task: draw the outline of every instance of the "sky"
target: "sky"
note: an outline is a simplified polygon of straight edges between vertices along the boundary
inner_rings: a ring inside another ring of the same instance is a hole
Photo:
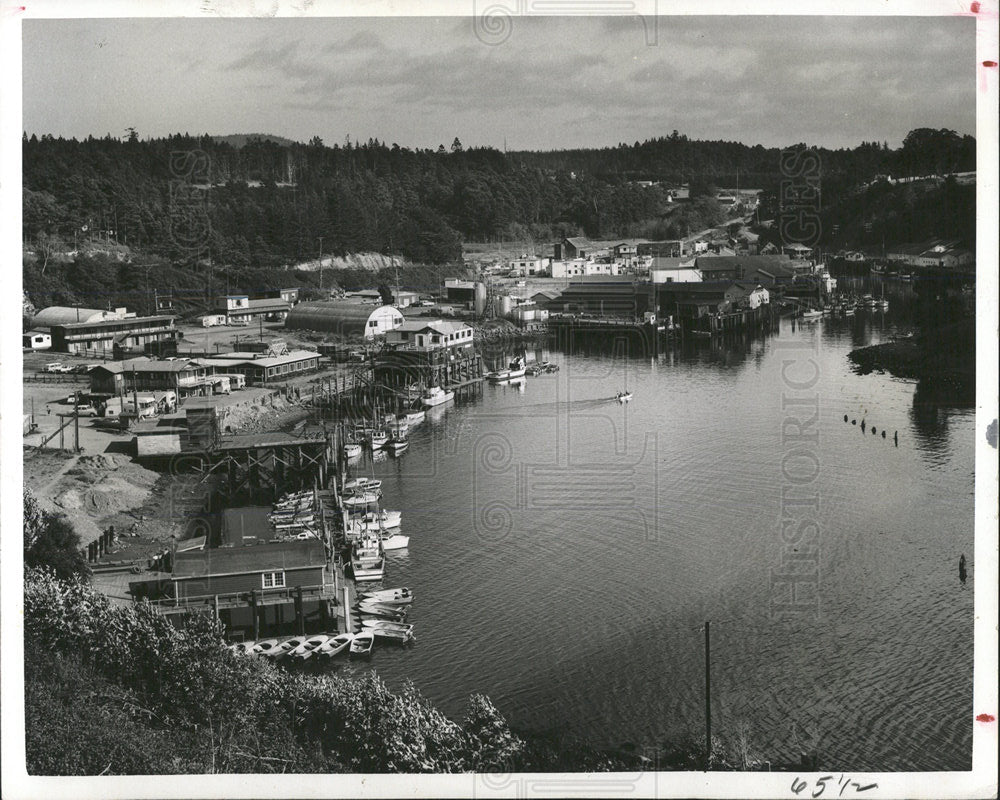
[[[25,20],[23,27],[23,129],[29,133],[71,137],[122,135],[133,126],[143,139],[182,131],[193,134],[270,133],[305,142],[317,135],[327,143],[373,139],[408,147],[450,146],[456,136],[463,144],[531,151],[616,145],[679,132],[696,139],[722,139],[772,147],[804,142],[818,146],[847,147],[874,140],[896,146],[915,127],[947,128],[975,135],[975,21],[961,17],[642,17],[519,17],[509,19],[507,28],[488,28],[478,18],[150,19]]]

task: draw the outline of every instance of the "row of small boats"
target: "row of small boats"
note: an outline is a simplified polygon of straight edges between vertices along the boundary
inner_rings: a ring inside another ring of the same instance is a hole
[[[240,655],[259,656],[275,659],[283,659],[306,660],[315,656],[332,657],[346,651],[355,656],[370,655],[376,634],[370,629],[364,629],[359,633],[349,632],[338,634],[318,634],[306,637],[302,636],[266,639],[255,642],[242,642],[230,645],[230,650]]]
[[[559,365],[546,361],[544,362],[538,362],[527,366],[525,370],[525,374],[531,376],[538,376],[542,374],[553,373],[559,371]]]

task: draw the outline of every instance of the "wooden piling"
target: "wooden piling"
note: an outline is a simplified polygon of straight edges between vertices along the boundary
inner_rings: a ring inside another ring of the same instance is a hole
[[[305,621],[303,605],[303,589],[299,585],[294,600],[294,604],[296,619],[297,634],[301,636],[305,636]]]
[[[255,590],[251,590],[250,601],[253,623],[253,631],[254,641],[259,640],[260,636],[260,623],[258,611],[257,596],[257,591]]]

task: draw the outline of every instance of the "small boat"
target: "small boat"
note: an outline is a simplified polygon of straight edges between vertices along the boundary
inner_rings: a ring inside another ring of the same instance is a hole
[[[408,604],[413,602],[414,596],[411,590],[406,587],[400,587],[359,593],[359,596],[364,599],[381,603]]]
[[[428,389],[426,393],[421,396],[421,403],[426,407],[433,407],[448,402],[454,398],[454,391],[443,391],[439,386],[435,386]]]
[[[352,545],[351,561],[352,573],[356,582],[382,580],[384,575],[385,553],[381,538],[376,535],[366,533]]]
[[[376,505],[379,500],[379,496],[375,493],[365,492],[360,494],[344,498],[342,502],[345,507],[349,509],[358,509],[367,510],[367,506]]]
[[[363,630],[354,636],[349,645],[350,655],[357,656],[370,655],[374,641],[374,634],[369,630]]]
[[[411,624],[393,622],[382,620],[362,620],[363,629],[372,633],[377,637],[394,639],[404,643],[413,639],[413,634],[414,626]]]
[[[314,654],[323,656],[332,657],[342,652],[348,648],[355,637],[354,633],[348,632],[328,637],[327,641],[314,650]]]
[[[810,309],[802,312],[802,320],[811,320],[819,318],[823,316],[823,312],[819,310]]]
[[[345,444],[343,449],[345,458],[349,459],[359,457],[362,453],[362,444],[354,442],[349,442]]]
[[[367,439],[372,450],[378,450],[385,446],[389,438],[388,434],[383,430],[373,430]]]
[[[357,607],[357,612],[361,618],[382,619],[400,622],[405,621],[407,612],[405,608],[397,608],[375,604],[360,603]]]
[[[883,298],[878,301],[878,306],[883,310],[887,310],[889,307],[889,301]]]
[[[405,418],[409,427],[411,427],[424,421],[425,417],[425,413],[422,409],[417,411],[409,412],[405,414]]]
[[[615,396],[618,402],[623,404],[629,402],[632,398],[632,392],[624,391],[619,393]]]
[[[389,441],[388,446],[389,451],[394,455],[398,456],[405,452],[409,445],[408,439],[405,436],[400,438],[394,437]]]
[[[276,658],[280,658],[287,655],[292,651],[301,646],[304,642],[304,637],[293,637],[280,642],[277,646],[271,650],[268,654]]]
[[[362,519],[365,524],[373,524],[377,526],[380,524],[382,528],[390,529],[400,527],[401,523],[401,511],[382,510],[377,512],[369,512],[365,513]]]
[[[382,533],[382,542],[385,551],[404,549],[408,547],[409,536],[393,533]]]
[[[276,638],[257,641],[253,646],[253,653],[257,655],[272,656],[277,654],[279,646],[283,640]]]
[[[377,479],[365,477],[359,477],[352,480],[346,481],[343,486],[344,493],[350,492],[355,493],[359,491],[374,491],[381,488],[383,482]]]
[[[511,361],[506,369],[487,374],[487,378],[492,384],[500,383],[525,376],[526,372],[526,368],[523,360],[519,356]]]
[[[304,643],[294,650],[289,653],[289,656],[305,660],[316,654],[317,650],[332,638],[329,634],[320,634],[308,637]]]

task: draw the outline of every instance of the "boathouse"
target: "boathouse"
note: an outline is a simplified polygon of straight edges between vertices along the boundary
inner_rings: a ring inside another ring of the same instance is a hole
[[[395,349],[403,348],[429,350],[451,348],[472,348],[474,341],[474,331],[470,326],[456,321],[413,319],[405,322],[386,333],[386,343]]]

